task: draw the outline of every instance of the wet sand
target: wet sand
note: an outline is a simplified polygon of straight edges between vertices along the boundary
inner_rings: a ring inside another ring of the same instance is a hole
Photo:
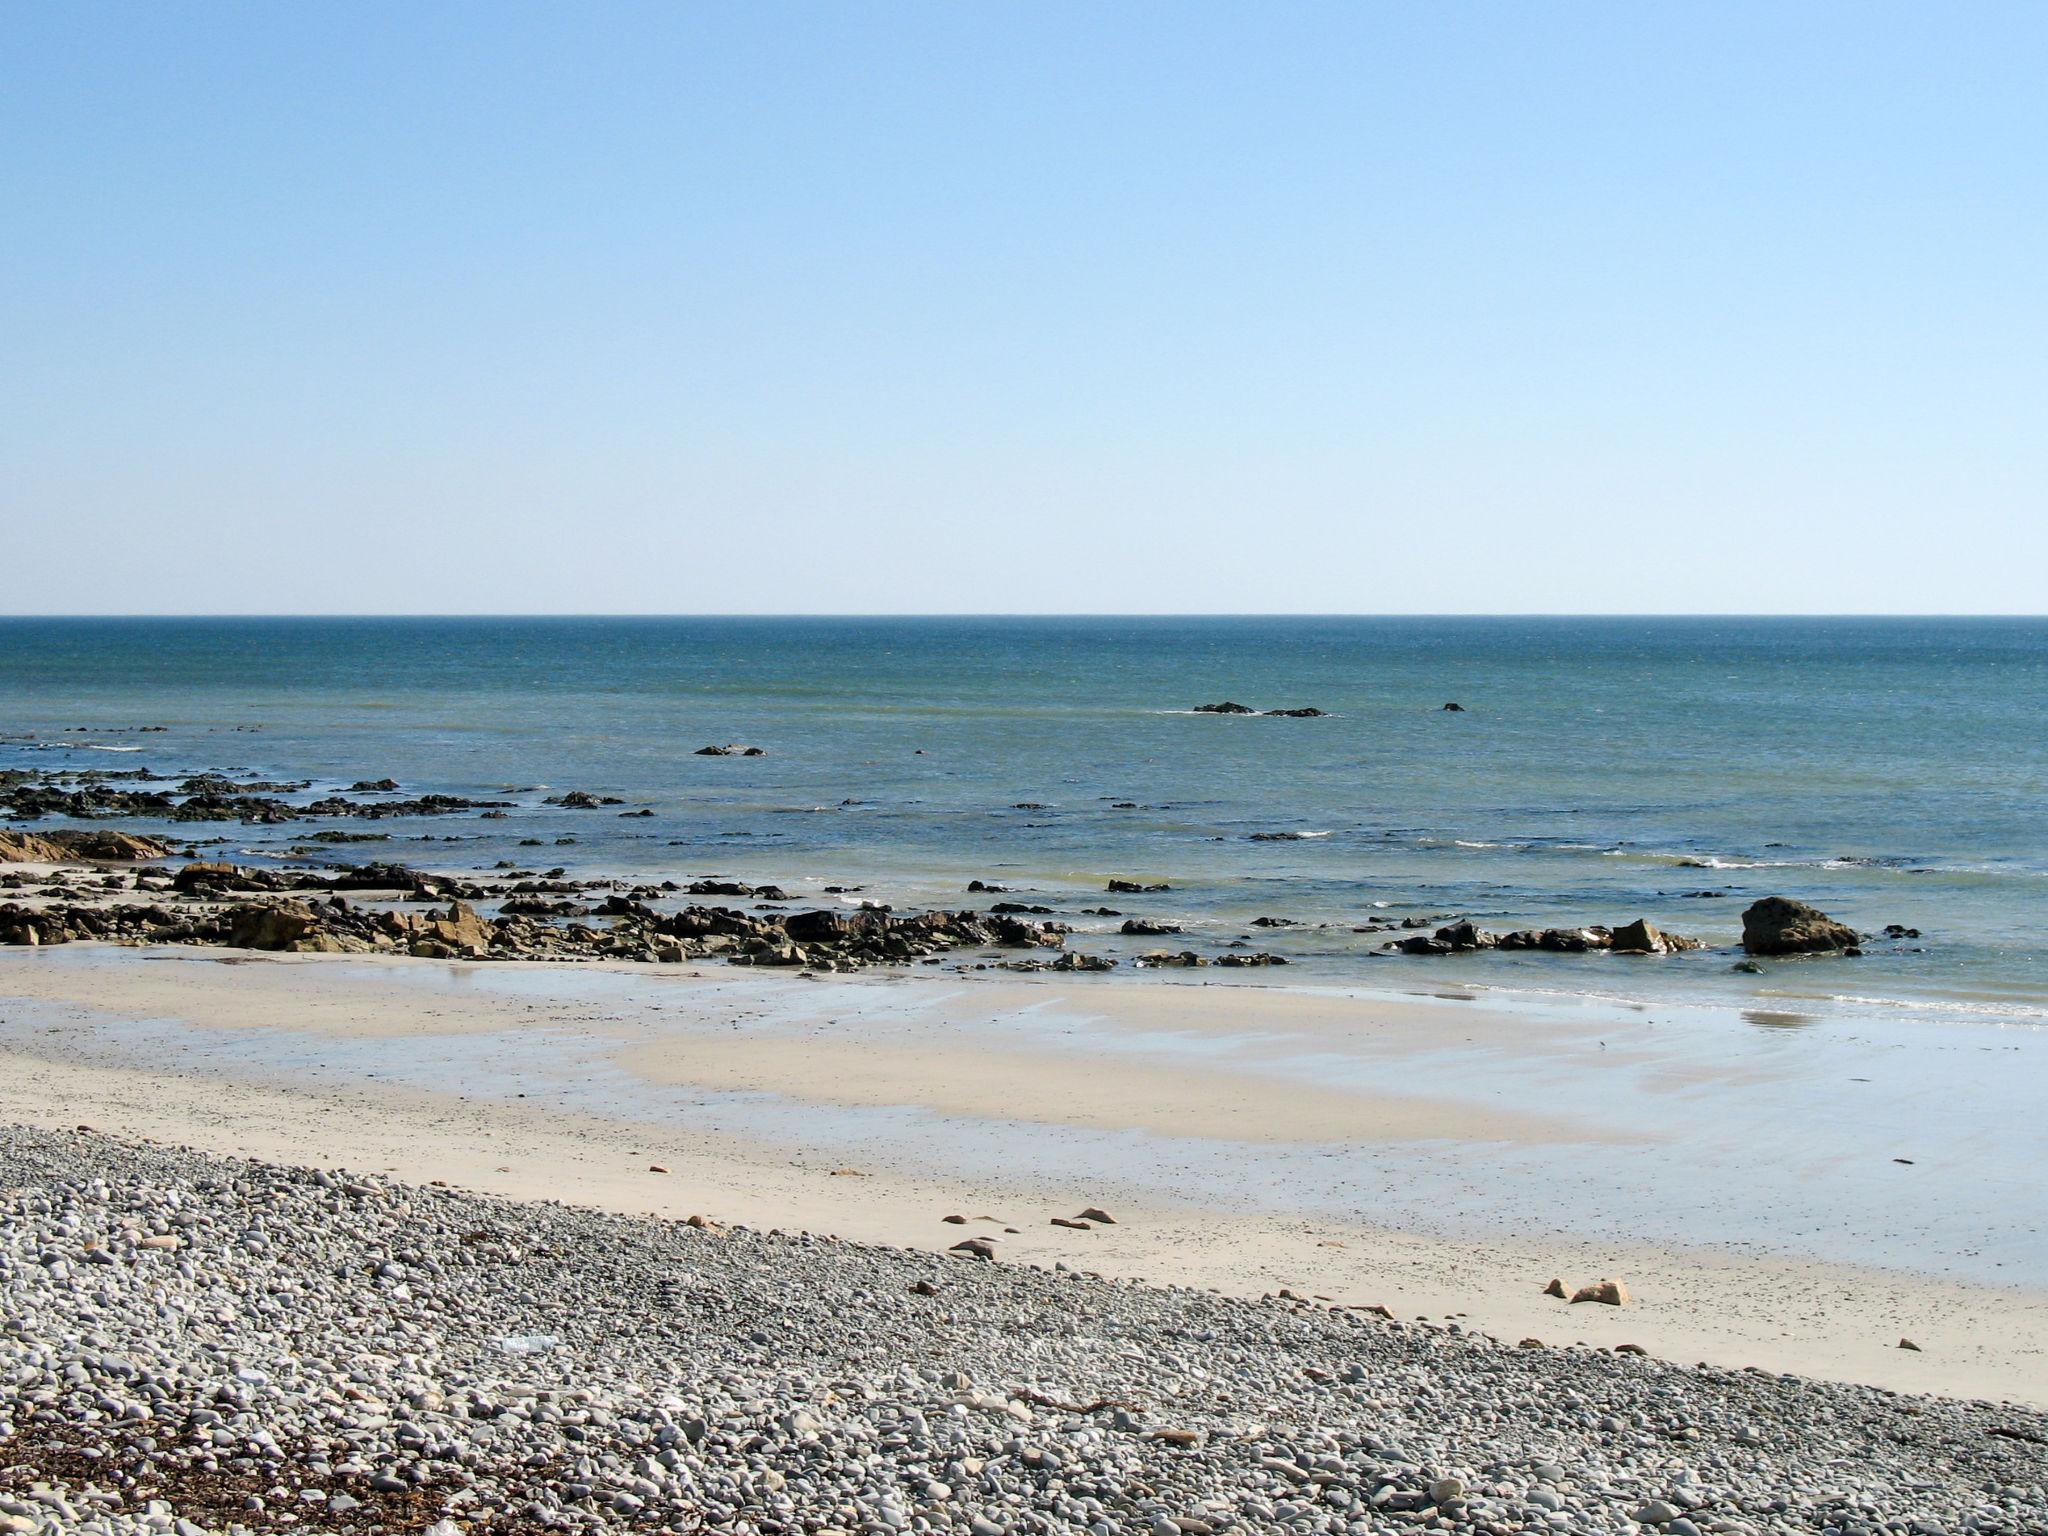
[[[2030,1402],[2048,1399],[2048,1225],[2034,1172],[2045,1148],[2021,1086],[2048,1042],[2035,1032],[1559,1003],[1490,993],[1374,995],[1251,985],[898,975],[813,980],[717,967],[650,974],[590,966],[504,966],[70,946],[0,955],[0,1115],[41,1126],[82,1123],[196,1146],[677,1217],[690,1214],[934,1249],[979,1232],[1005,1237],[1005,1258],[1254,1293],[1280,1288],[1443,1318],[1505,1337],[1638,1345],[1667,1356]],[[1539,1294],[1554,1273],[1571,1285],[1618,1274],[1638,1297],[1629,1308],[1569,1307]],[[1094,1204],[1118,1222],[1084,1233],[1049,1225]]]

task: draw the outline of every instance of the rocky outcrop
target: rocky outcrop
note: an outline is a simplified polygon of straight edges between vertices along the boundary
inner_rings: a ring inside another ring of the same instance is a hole
[[[1262,712],[1265,716],[1288,718],[1323,718],[1328,713],[1316,707],[1299,707],[1301,708],[1271,709]]]
[[[1195,706],[1193,712],[1226,715],[1251,715],[1257,713],[1253,708],[1227,700],[1217,703]]]
[[[1775,895],[1761,899],[1743,913],[1743,949],[1750,954],[1766,956],[1847,951],[1856,948],[1861,938],[1854,930],[1805,903]]]
[[[1170,885],[1163,883],[1144,883],[1118,878],[1113,878],[1108,881],[1106,889],[1109,893],[1146,894],[1165,892],[1171,889]]]
[[[235,909],[231,914],[225,942],[233,947],[269,951],[292,950],[312,937],[320,928],[320,920],[309,906],[301,902],[286,900],[278,902],[255,903]]]
[[[146,861],[164,857],[174,852],[171,845],[160,840],[129,833],[97,829],[63,829],[32,834],[0,829],[0,862],[69,862],[122,863]]]
[[[765,749],[756,746],[733,743],[719,745],[707,745],[695,750],[694,755],[725,757],[729,756],[757,757],[766,755]]]

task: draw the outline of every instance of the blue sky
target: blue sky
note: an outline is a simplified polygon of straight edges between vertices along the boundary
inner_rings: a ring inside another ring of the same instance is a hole
[[[16,611],[2043,612],[2048,582],[2048,9],[2037,5],[231,5],[9,6],[0,24],[0,512]]]

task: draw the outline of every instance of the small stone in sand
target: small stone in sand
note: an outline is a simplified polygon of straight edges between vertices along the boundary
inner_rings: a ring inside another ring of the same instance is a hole
[[[1921,1347],[1909,1339],[1902,1337],[1899,1342],[1898,1349],[1921,1353]]]
[[[956,1214],[950,1214],[941,1219],[944,1223],[955,1225],[963,1225],[967,1224],[968,1218],[962,1215]]]
[[[666,1174],[670,1171],[666,1166],[658,1164],[650,1164],[648,1170],[650,1173]]]
[[[1083,1210],[1079,1215],[1077,1219],[1100,1224],[1115,1224],[1114,1218],[1100,1208],[1091,1207]]]
[[[1064,1228],[1083,1231],[1089,1231],[1093,1229],[1087,1221],[1055,1217],[1050,1220],[1052,1225]]]

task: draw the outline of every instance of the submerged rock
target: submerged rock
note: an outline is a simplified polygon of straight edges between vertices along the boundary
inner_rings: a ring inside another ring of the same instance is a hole
[[[1257,713],[1251,708],[1235,702],[1226,700],[1218,703],[1195,706],[1193,712],[1200,713],[1235,715],[1249,715]]]

